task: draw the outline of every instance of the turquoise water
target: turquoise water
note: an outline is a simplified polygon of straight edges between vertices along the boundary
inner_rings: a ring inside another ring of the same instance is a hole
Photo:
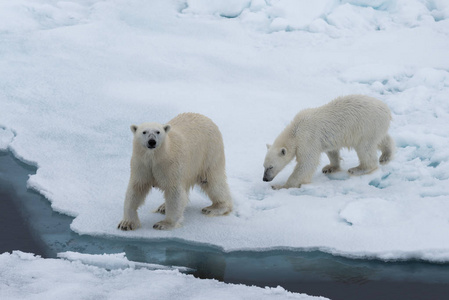
[[[269,251],[259,252],[241,251],[225,253],[216,248],[169,240],[149,241],[94,237],[76,234],[69,229],[72,218],[53,211],[48,200],[38,193],[26,189],[26,182],[29,175],[36,173],[36,168],[20,162],[10,152],[0,152],[0,216],[2,223],[0,230],[0,253],[17,250],[35,253],[47,258],[56,258],[57,252],[72,251],[94,254],[125,252],[129,260],[167,265],[185,266],[195,270],[192,274],[199,278],[211,278],[230,283],[238,283],[261,286],[281,286],[291,291],[324,296],[335,300],[368,299],[446,299],[449,292],[449,264],[436,264],[419,261],[395,262],[385,262],[377,260],[347,259],[316,251],[309,252],[295,251]]]

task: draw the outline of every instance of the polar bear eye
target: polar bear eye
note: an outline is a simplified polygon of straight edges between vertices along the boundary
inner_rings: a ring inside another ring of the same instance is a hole
[[[143,134],[146,135],[147,133],[147,131],[143,131]]]
[[[160,131],[156,131],[156,134],[159,135],[160,133]]]

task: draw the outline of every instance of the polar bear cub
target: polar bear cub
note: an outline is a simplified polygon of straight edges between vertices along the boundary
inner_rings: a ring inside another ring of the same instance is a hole
[[[166,215],[166,219],[157,223],[152,228],[163,230],[175,228],[180,225],[188,199],[189,190],[195,185],[199,185],[210,198],[212,205],[202,209],[203,214],[212,216],[229,214],[232,210],[232,202],[225,172],[225,157],[222,136],[217,126],[208,118],[202,115],[193,113],[182,113],[164,125],[157,123],[144,123],[138,126],[132,125],[131,130],[134,135],[131,162],[131,173],[124,203],[124,213],[123,220],[119,223],[118,228],[124,230],[132,230],[140,227],[137,209],[141,206],[152,187],[158,188],[164,192],[165,203],[160,206],[157,211]]]
[[[394,141],[387,132],[391,119],[391,113],[387,105],[378,99],[362,95],[350,95],[348,96],[340,97],[321,107],[307,109],[298,113],[290,124],[281,132],[272,145],[267,145],[268,150],[264,162],[264,173],[263,180],[270,182],[295,156],[297,163],[293,172],[284,185],[273,186],[274,189],[287,188],[298,188],[304,183],[309,183],[319,163],[321,153],[325,151],[331,163],[322,169],[322,173],[332,173],[340,170],[340,160],[339,149],[344,147],[355,149],[359,159],[359,166],[348,169],[349,174],[360,175],[372,172],[378,167],[377,160],[377,150],[381,150],[379,164],[386,164],[393,158],[394,150]]]

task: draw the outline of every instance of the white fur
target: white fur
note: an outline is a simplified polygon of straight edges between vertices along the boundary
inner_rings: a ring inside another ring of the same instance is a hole
[[[165,203],[161,205],[157,211],[166,214],[166,219],[152,226],[156,229],[169,229],[179,226],[188,200],[189,191],[196,183],[203,189],[212,201],[212,205],[202,209],[203,213],[209,215],[225,215],[232,211],[232,202],[226,178],[224,148],[221,134],[217,126],[208,118],[199,114],[185,113],[177,116],[165,125],[157,123],[145,123],[138,126],[132,124],[131,129],[134,135],[133,150],[131,161],[131,174],[124,205],[124,217],[117,227],[123,230],[131,230],[141,227],[137,212],[138,207],[144,202],[146,196],[153,186],[160,189],[164,192]]]
[[[285,188],[299,187],[304,183],[309,183],[319,163],[321,153],[326,152],[331,163],[323,168],[323,173],[330,173],[340,170],[340,162],[339,149],[344,147],[354,149],[357,153],[360,165],[347,171],[351,174],[360,175],[372,172],[378,167],[377,160],[377,149],[381,150],[382,154],[379,161],[382,165],[392,160],[394,149],[394,142],[387,132],[391,119],[391,114],[388,106],[381,101],[374,98],[362,95],[351,95],[340,97],[321,107],[307,109],[298,113],[293,120],[276,139],[272,146],[267,145],[268,149],[264,164],[265,171],[264,176],[264,181],[271,181],[295,156],[297,164],[293,172],[284,185],[272,187],[276,189]]]

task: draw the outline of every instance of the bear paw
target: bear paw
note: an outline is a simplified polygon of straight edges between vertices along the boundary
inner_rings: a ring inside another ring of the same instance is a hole
[[[175,228],[175,224],[174,226],[173,223],[163,220],[153,225],[153,228],[159,230],[169,230]]]
[[[141,226],[139,221],[135,221],[123,220],[118,224],[118,227],[116,228],[123,230],[123,231],[134,230],[140,227]]]
[[[275,190],[279,190],[285,188],[287,188],[283,185],[272,185],[272,189]]]
[[[157,210],[155,212],[157,213],[164,214],[166,213],[166,209],[165,204],[164,202],[163,204],[159,206]]]
[[[222,205],[213,204],[213,205],[206,207],[202,209],[202,213],[209,216],[214,216],[227,215],[233,210],[229,206],[221,204]]]
[[[272,185],[272,189],[275,190],[285,189],[294,188],[300,188],[301,186],[301,184],[300,184],[297,186],[291,186],[286,184],[284,185]]]
[[[334,173],[340,170],[340,168],[336,166],[328,165],[327,164],[324,168],[323,166],[322,173],[327,174]]]
[[[376,170],[377,168],[378,167],[372,168],[363,168],[359,166],[358,167],[352,168],[349,169],[348,172],[349,173],[352,175],[358,176],[361,175],[368,174]]]

